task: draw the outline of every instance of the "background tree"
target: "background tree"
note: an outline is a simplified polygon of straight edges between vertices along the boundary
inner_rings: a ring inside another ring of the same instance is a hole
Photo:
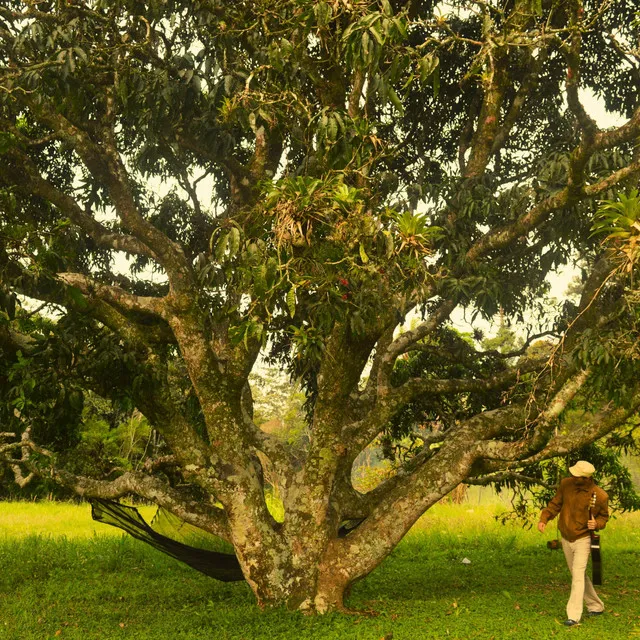
[[[131,493],[156,502],[175,515],[230,541],[258,602],[322,612],[342,606],[345,587],[377,567],[423,512],[463,481],[498,482],[544,460],[584,447],[623,426],[638,406],[637,307],[630,303],[616,258],[591,232],[598,200],[628,191],[640,175],[637,28],[632,0],[603,4],[589,0],[467,0],[444,7],[428,0],[391,1],[223,0],[89,0],[25,2],[6,0],[0,8],[0,141],[2,317],[2,456],[20,484],[44,475],[83,496],[113,498]],[[77,446],[85,391],[141,412],[162,437],[163,452],[114,478],[93,478],[65,468],[66,455]],[[260,430],[253,419],[249,376],[260,357],[288,372],[304,388],[309,436],[292,443]],[[351,484],[352,461],[380,434],[393,427],[411,405],[440,425],[399,465],[397,473],[364,495]],[[491,318],[500,308],[513,325],[539,323],[516,353],[476,349],[447,326],[453,312]],[[577,258],[587,267],[580,303],[561,307],[553,319],[542,303],[550,271]],[[622,120],[615,128],[601,130],[582,100],[591,93]],[[265,470],[280,488],[285,520],[276,522],[265,501]],[[590,399],[581,421],[561,422],[577,393]],[[551,351],[526,352],[531,342],[550,330],[559,337]],[[340,523],[350,518],[363,521],[349,536],[338,538]],[[410,314],[421,322],[403,333],[395,331]],[[36,300],[53,320],[27,314]]]

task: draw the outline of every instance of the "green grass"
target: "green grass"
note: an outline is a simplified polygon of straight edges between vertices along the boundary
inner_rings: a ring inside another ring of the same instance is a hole
[[[88,507],[57,503],[0,503],[0,639],[17,640],[60,638],[81,640],[140,639],[158,640],[365,639],[377,640],[391,633],[394,639],[516,639],[566,637],[599,640],[640,637],[640,514],[626,514],[611,523],[603,534],[605,585],[598,589],[607,607],[607,614],[569,630],[562,626],[568,592],[568,572],[561,552],[546,550],[545,541],[551,536],[495,523],[492,517],[500,506],[439,505],[428,513],[392,554],[372,575],[354,586],[349,605],[355,609],[375,611],[375,615],[341,615],[309,617],[278,610],[260,612],[246,584],[222,584],[200,574],[109,527],[91,522]],[[460,562],[465,556],[472,561],[468,566]]]
[[[91,519],[91,507],[87,504],[80,505],[66,502],[42,501],[44,502],[0,502],[0,541],[4,538],[18,539],[40,535],[44,536],[65,537],[76,539],[93,537],[97,535],[122,537],[122,531],[116,528],[98,523]],[[149,520],[155,512],[155,507],[137,507],[142,515]]]

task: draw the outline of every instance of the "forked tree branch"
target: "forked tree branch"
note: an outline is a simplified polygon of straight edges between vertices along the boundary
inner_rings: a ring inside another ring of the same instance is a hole
[[[88,133],[71,122],[44,99],[36,102],[28,96],[22,96],[22,100],[38,120],[51,129],[63,140],[72,146],[95,179],[106,187],[115,210],[122,222],[138,240],[148,246],[167,273],[174,289],[181,290],[191,286],[189,266],[182,247],[173,241],[141,215],[135,200],[129,176],[112,136],[101,145],[93,141]]]
[[[50,181],[44,179],[28,156],[15,149],[11,149],[6,155],[15,161],[15,167],[5,163],[3,167],[3,180],[25,195],[36,195],[51,203],[70,219],[73,223],[79,227],[95,242],[98,247],[145,256],[157,261],[157,257],[153,251],[136,237],[112,231],[96,220],[79,206],[75,199],[57,188]]]
[[[158,316],[148,316],[152,321],[155,317],[157,322],[141,322],[126,313],[125,305],[117,307],[96,297],[89,295],[81,299],[70,293],[69,287],[76,286],[66,282],[34,277],[33,273],[14,261],[10,261],[7,255],[2,256],[0,251],[0,258],[6,275],[13,281],[12,287],[16,292],[33,299],[67,308],[91,316],[133,345],[142,346],[146,350],[152,343],[170,344],[176,342],[173,334]],[[9,327],[6,331],[0,330],[0,340],[14,348],[27,347],[26,336],[16,333]],[[81,274],[73,274],[83,278]],[[130,303],[130,307],[136,306]]]

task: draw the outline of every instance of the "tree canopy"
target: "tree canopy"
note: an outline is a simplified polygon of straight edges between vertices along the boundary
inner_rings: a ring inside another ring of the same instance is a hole
[[[633,285],[639,224],[640,137],[638,23],[635,1],[549,0],[458,0],[445,4],[424,0],[191,0],[6,0],[0,8],[0,325],[2,458],[20,485],[44,476],[85,497],[112,498],[133,494],[157,503],[180,519],[231,541],[245,576],[260,602],[322,612],[342,606],[346,587],[375,568],[426,510],[463,481],[484,483],[544,479],[545,461],[586,451],[606,435],[611,446],[631,445],[639,403],[638,298]],[[143,415],[162,440],[129,468],[79,470],[72,467],[88,396]],[[265,432],[253,419],[250,373],[268,365],[280,368],[304,389],[307,426],[296,439]],[[391,445],[411,433],[416,442],[398,461],[395,474],[364,495],[353,488],[350,475],[355,458],[380,435]],[[509,350],[483,346],[480,328],[470,340],[452,328],[451,319],[463,311],[472,324],[500,313],[519,333]],[[572,263],[582,272],[581,296],[555,305],[548,298],[550,273]],[[265,476],[278,487],[285,517],[275,520],[265,498]],[[606,129],[593,116],[594,100],[618,120]],[[361,523],[344,538],[337,533],[346,519]]]

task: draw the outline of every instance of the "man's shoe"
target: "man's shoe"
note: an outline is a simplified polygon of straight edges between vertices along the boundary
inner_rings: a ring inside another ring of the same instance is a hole
[[[588,611],[588,616],[591,617],[599,616],[603,614],[604,612],[604,610],[600,610],[602,611]]]
[[[568,619],[564,621],[563,625],[569,627],[573,626],[581,624],[580,623],[572,619]]]

